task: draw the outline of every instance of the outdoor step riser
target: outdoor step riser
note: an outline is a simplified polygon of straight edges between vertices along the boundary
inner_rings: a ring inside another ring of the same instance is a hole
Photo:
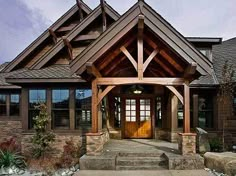
[[[147,167],[143,166],[116,166],[116,170],[166,170],[167,168],[168,167],[156,166],[147,166],[149,167],[145,166]]]
[[[162,153],[119,153],[119,156],[122,157],[159,157],[164,154]]]
[[[159,161],[161,160],[117,160],[117,165],[120,166],[166,166],[167,164],[168,163],[164,160]]]

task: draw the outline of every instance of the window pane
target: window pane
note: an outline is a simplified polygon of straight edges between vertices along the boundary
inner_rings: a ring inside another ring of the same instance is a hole
[[[69,128],[69,110],[54,110],[53,113],[54,127],[59,128]]]
[[[76,128],[79,128],[79,126],[84,127],[90,127],[91,125],[91,101],[92,93],[91,89],[77,89],[75,94],[76,102]]]
[[[46,103],[46,90],[34,89],[35,90],[31,89],[33,90],[29,90],[29,98],[30,108],[33,108],[40,103]]]
[[[161,97],[157,97],[156,100],[156,127],[162,127],[162,117],[161,114],[162,116],[161,111]]]
[[[0,116],[6,116],[6,95],[4,94],[0,94]]]
[[[206,95],[200,95],[198,101],[198,121],[199,127],[204,128],[212,128],[213,126],[213,101],[212,96]]]
[[[68,129],[70,125],[69,120],[69,90],[67,89],[56,89],[52,90],[52,98],[53,110],[52,112],[54,128],[59,128]]]
[[[58,90],[53,90],[52,97],[53,108],[67,108],[65,109],[69,108],[69,90],[67,89],[60,89]]]
[[[29,119],[28,117],[29,123],[28,122],[29,126],[29,129],[33,128],[33,118],[37,116],[39,113],[39,111],[37,110],[35,110],[35,106],[36,106],[40,103],[46,103],[46,90],[44,89],[32,89],[30,90],[29,91]],[[15,102],[17,98],[14,96],[13,98]]]
[[[20,101],[20,97],[19,94],[11,94],[10,97],[10,116],[19,116],[19,107],[20,103],[19,105]]]

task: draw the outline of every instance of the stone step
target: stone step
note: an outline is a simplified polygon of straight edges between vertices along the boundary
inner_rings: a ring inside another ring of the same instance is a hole
[[[163,153],[153,152],[154,153],[148,152],[137,153],[135,152],[122,152],[121,154],[120,152],[118,156],[123,157],[159,157],[163,155]]]
[[[116,165],[119,166],[166,166],[167,164],[167,163],[166,159],[159,157],[118,157],[116,160]]]
[[[167,166],[116,166],[116,170],[167,170]]]

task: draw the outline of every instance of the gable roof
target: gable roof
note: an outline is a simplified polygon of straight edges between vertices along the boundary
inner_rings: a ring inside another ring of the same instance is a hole
[[[9,72],[13,70],[21,61],[35,49],[50,36],[49,30],[47,30],[44,32],[34,41],[26,48],[13,60],[7,65],[3,71],[5,72]],[[78,12],[78,7],[79,6],[75,5],[62,16],[53,24],[48,28],[52,29],[54,31],[56,30],[71,17],[77,12]],[[82,10],[86,13],[88,14],[92,11],[86,4],[82,2],[81,5]]]
[[[76,58],[70,63],[72,73],[82,74],[86,68],[86,62],[94,62],[105,52],[112,46],[137,24],[139,15],[144,13],[144,23],[158,36],[166,43],[178,54],[189,63],[194,62],[198,63],[197,71],[203,75],[210,74],[212,71],[212,62],[209,60],[188,42],[186,38],[184,37],[178,32],[163,18],[158,14],[149,6],[143,1],[139,1],[132,7],[117,21],[99,37]]]
[[[102,12],[101,5],[99,5],[76,27],[68,34],[65,37],[70,41],[73,39],[83,30],[90,24],[100,15],[102,14]],[[44,55],[34,64],[32,65],[31,69],[39,69],[41,68],[54,56],[65,46],[62,38],[56,44],[55,46],[54,46]],[[115,10],[106,3],[104,3],[105,10],[106,14],[107,14],[116,21],[120,16]]]
[[[216,74],[216,76],[219,82],[221,81],[222,77],[222,69],[226,61],[228,61],[229,66],[230,65],[232,64],[235,71],[236,71],[236,37],[222,42],[222,44],[218,45],[214,45],[212,50],[213,56],[213,64],[214,70]],[[234,78],[233,78],[236,83],[236,74],[234,74]]]

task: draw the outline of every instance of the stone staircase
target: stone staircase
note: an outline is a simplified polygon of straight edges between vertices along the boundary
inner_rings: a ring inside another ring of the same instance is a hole
[[[143,152],[145,153],[119,153],[117,157],[116,158],[116,170],[163,170],[168,168],[167,165],[167,160],[163,154],[164,153],[147,153]]]

